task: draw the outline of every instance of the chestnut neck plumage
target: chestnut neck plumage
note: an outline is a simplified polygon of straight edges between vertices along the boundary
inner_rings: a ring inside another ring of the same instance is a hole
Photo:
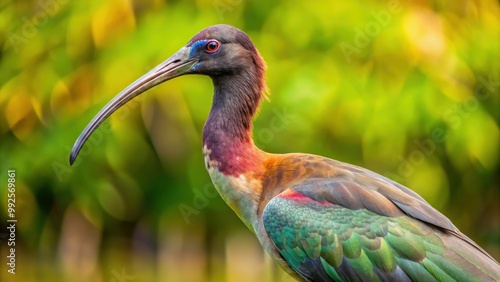
[[[219,171],[226,175],[237,176],[257,166],[262,152],[253,144],[252,135],[252,119],[257,111],[265,89],[265,84],[263,79],[263,75],[264,66],[257,63],[247,68],[224,75],[217,76],[212,78],[214,86],[214,94],[212,106],[210,113],[203,130],[203,144],[210,152],[210,161],[216,163]]]

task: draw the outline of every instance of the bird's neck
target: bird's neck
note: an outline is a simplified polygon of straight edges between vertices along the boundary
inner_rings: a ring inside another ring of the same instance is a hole
[[[256,82],[256,74],[248,73],[240,73],[226,76],[221,76],[213,78],[214,88],[214,96],[211,111],[203,130],[203,144],[205,149],[209,151],[208,157],[208,161],[217,167],[219,171],[226,175],[237,176],[252,169],[258,165],[259,157],[263,153],[253,144],[252,135],[252,120],[259,106],[263,94],[264,86]]]
[[[212,77],[214,85],[214,96],[211,111],[203,130],[203,148],[207,168],[215,186],[221,196],[251,230],[255,232],[258,225],[258,218],[257,213],[262,187],[260,176],[264,170],[264,160],[267,155],[253,144],[252,135],[252,120],[259,106],[265,87],[263,80],[264,64],[256,52],[253,60],[256,64],[251,64],[246,68],[237,73],[233,73],[222,76]]]

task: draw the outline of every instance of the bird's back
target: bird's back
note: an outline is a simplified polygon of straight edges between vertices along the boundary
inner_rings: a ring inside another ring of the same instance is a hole
[[[433,208],[415,192],[383,176],[362,168],[318,156],[302,154],[272,155],[265,163],[267,173],[262,179],[263,187],[259,209],[265,231],[265,235],[273,244],[275,249],[269,251],[288,263],[289,271],[297,272],[304,280],[312,281],[500,281],[500,267],[494,259],[453,225],[449,219]]]

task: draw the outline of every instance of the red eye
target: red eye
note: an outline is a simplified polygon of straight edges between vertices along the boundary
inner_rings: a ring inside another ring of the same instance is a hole
[[[216,40],[208,40],[205,45],[205,49],[207,53],[212,53],[216,52],[219,48],[220,47],[220,43]]]

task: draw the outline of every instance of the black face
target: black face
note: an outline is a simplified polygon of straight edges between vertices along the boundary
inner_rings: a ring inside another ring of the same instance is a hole
[[[190,40],[186,47],[190,49],[189,58],[198,60],[198,63],[193,66],[188,73],[205,74],[213,78],[221,75],[234,74],[243,70],[254,67],[261,60],[255,47],[248,36],[240,30],[234,27],[227,25],[215,25],[201,31]]]
[[[251,67],[251,53],[240,44],[237,42],[226,42],[216,39],[201,39],[191,44],[189,58],[199,60],[190,70],[189,73],[198,74],[204,74],[213,77],[235,74],[245,68]]]
[[[223,68],[221,62],[225,61],[224,51],[227,46],[216,39],[204,39],[194,42],[190,47],[190,52],[189,57],[194,59],[195,58],[199,61],[191,68],[190,73],[208,74],[221,72]]]

